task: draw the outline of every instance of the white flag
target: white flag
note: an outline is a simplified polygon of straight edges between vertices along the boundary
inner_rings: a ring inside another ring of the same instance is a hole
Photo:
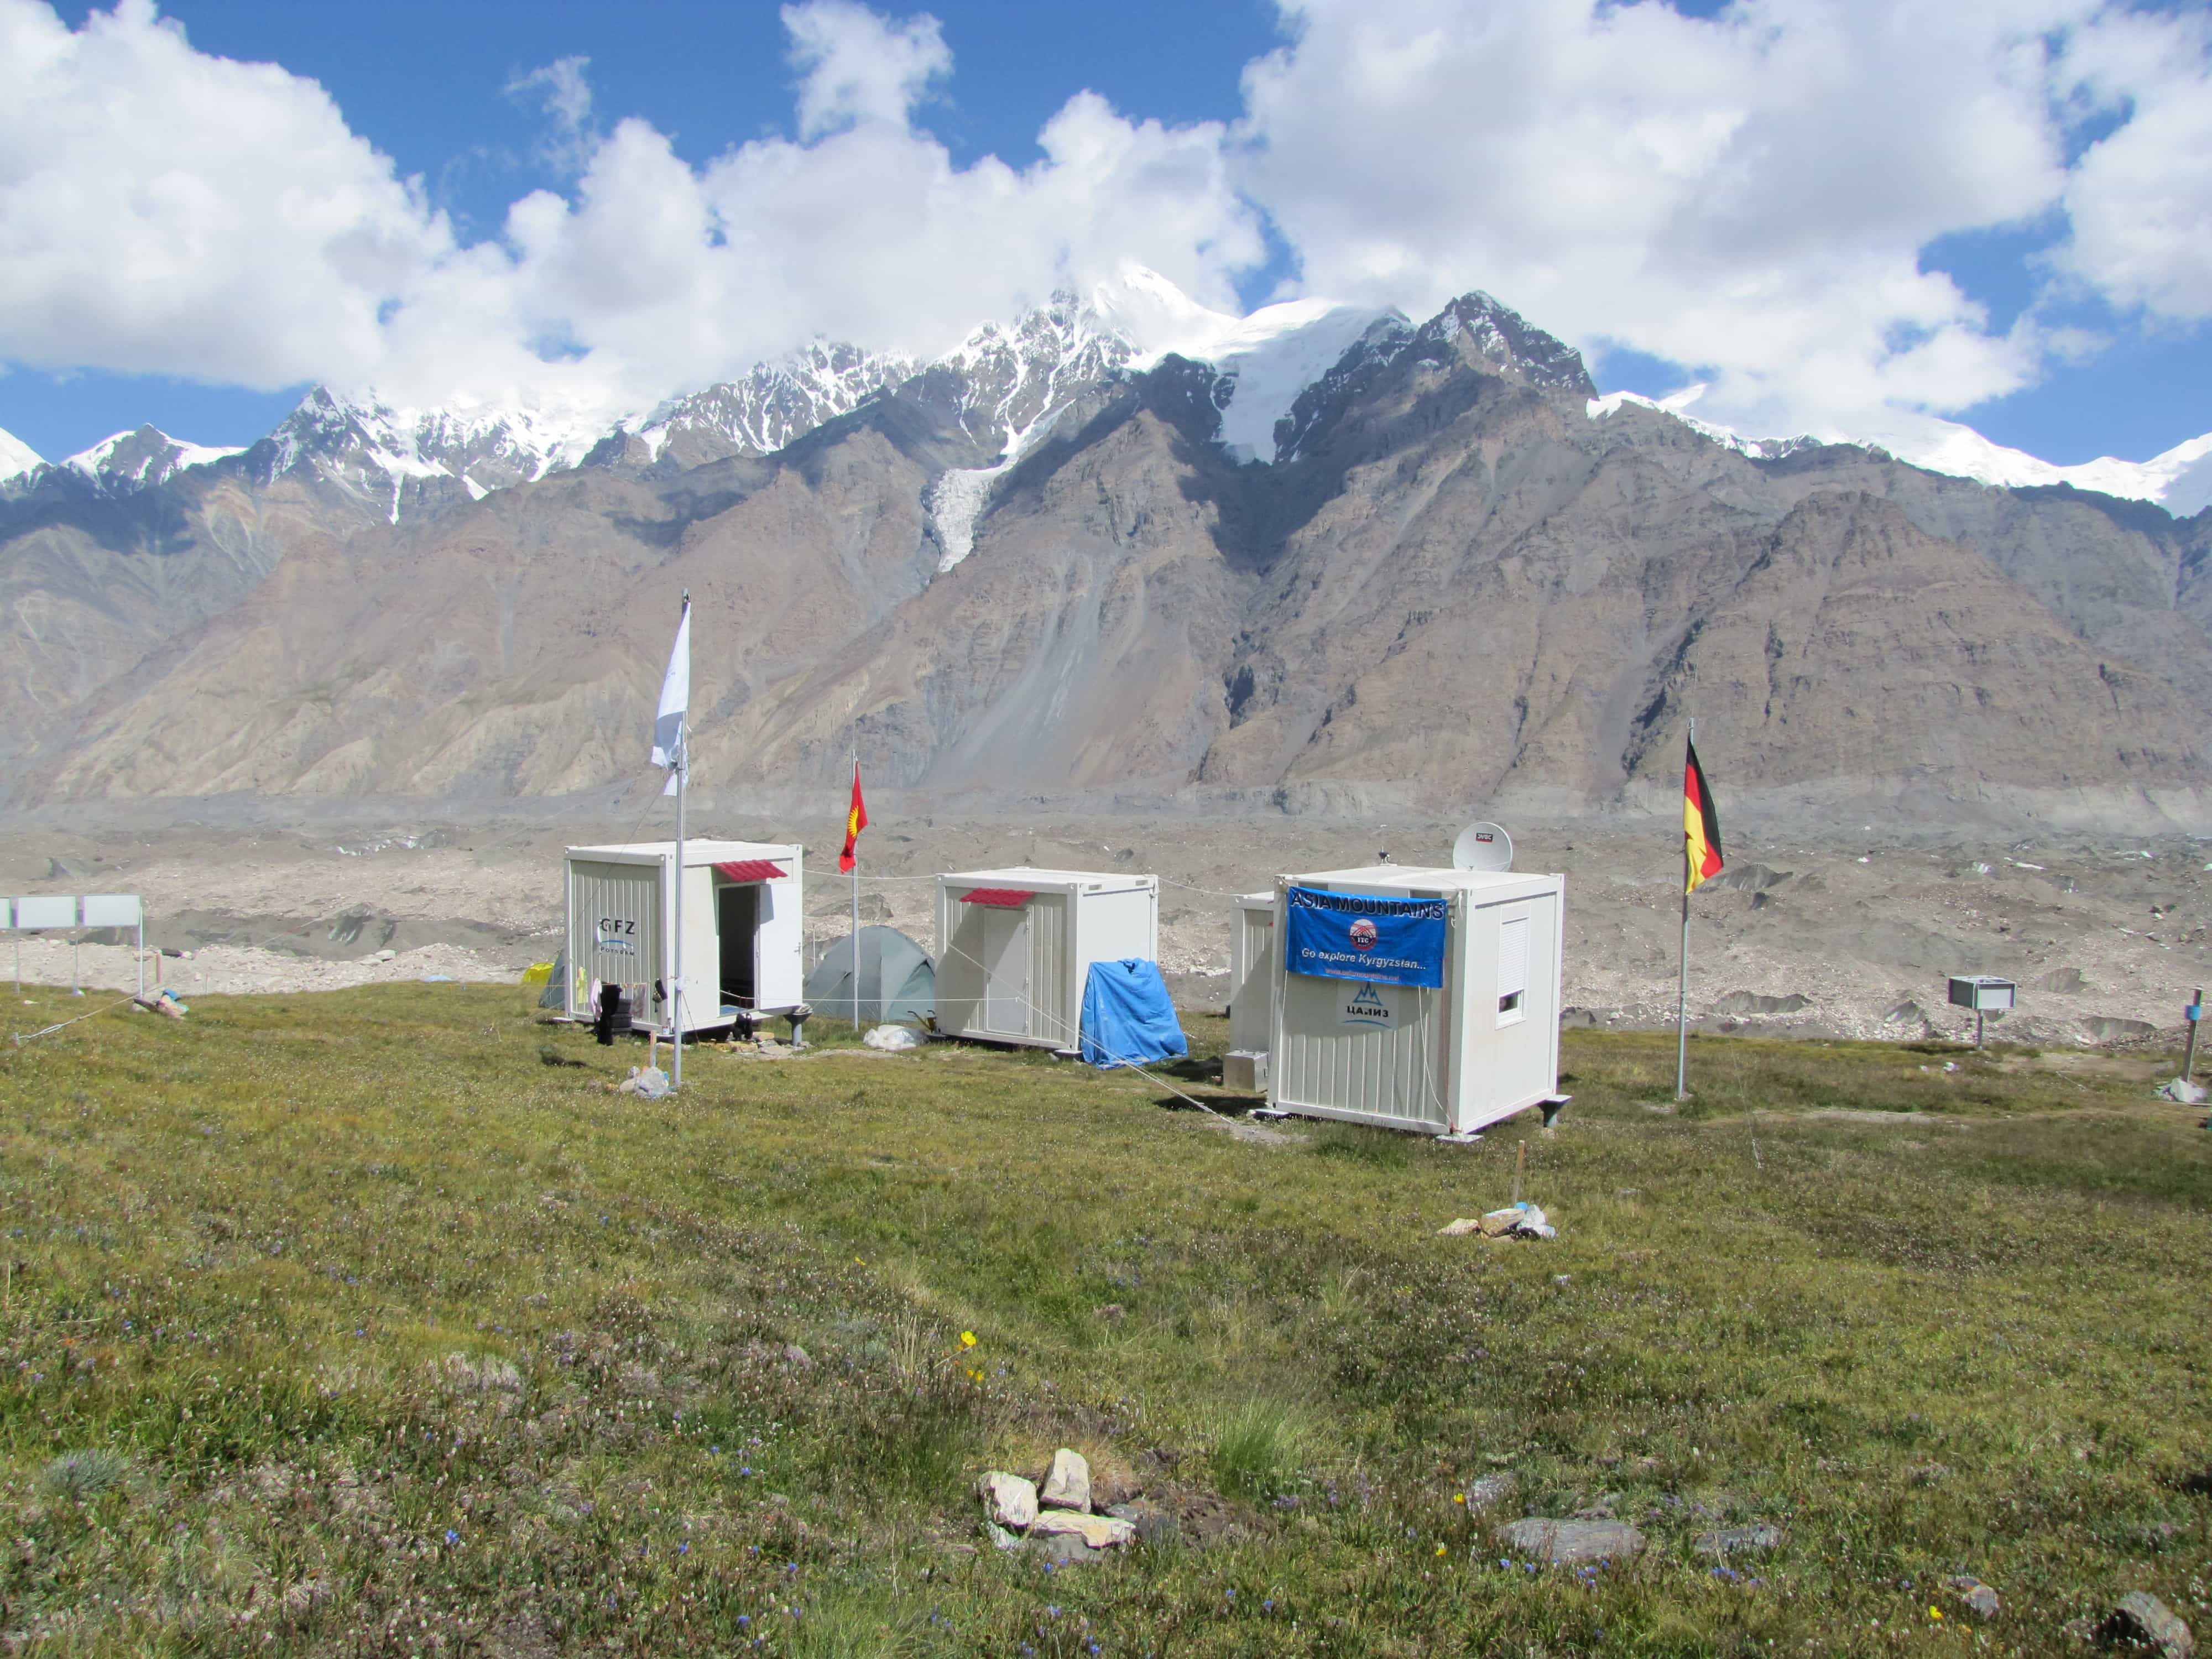
[[[688,706],[690,690],[690,605],[687,598],[661,691],[653,728],[652,763],[674,771],[684,766],[683,726]],[[672,793],[677,780],[672,775],[668,791]]]

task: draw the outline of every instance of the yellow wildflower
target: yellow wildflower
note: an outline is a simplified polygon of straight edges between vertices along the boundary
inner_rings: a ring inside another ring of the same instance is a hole
[[[972,1331],[964,1331],[960,1334],[959,1340],[963,1348],[973,1348],[977,1343],[978,1340]]]

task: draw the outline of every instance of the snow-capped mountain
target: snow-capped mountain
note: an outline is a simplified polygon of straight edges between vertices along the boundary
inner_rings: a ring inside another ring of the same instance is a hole
[[[270,435],[245,452],[243,464],[251,476],[264,485],[287,475],[317,478],[374,503],[394,523],[405,506],[470,499],[577,465],[623,417],[602,405],[519,399],[423,410],[392,405],[372,392],[349,396],[317,386]]]
[[[1850,433],[1763,439],[1746,438],[1728,427],[1699,419],[1687,413],[1707,389],[1698,383],[1659,400],[1623,391],[1590,398],[1587,409],[1591,419],[1600,419],[1630,404],[1669,415],[1715,441],[1754,459],[1775,459],[1820,442],[1848,442],[1875,448],[1927,471],[1996,486],[2047,487],[2058,485],[2156,504],[2177,518],[2191,517],[2212,505],[2212,433],[2186,441],[2146,462],[2134,463],[2107,457],[2075,465],[2059,465],[1996,443],[1966,425],[1926,416],[1904,416]]]
[[[1883,445],[1899,459],[1929,470],[1990,483],[2019,487],[2068,484],[2081,489],[2157,503],[2176,517],[2190,517],[2212,505],[2212,433],[2190,440],[2147,461],[2136,464],[2108,457],[2064,467],[1995,443],[1966,425],[1936,421],[1937,430],[1916,439],[1901,436]]]
[[[0,429],[0,483],[3,483],[33,471],[45,465],[43,459],[27,444],[3,429]]]
[[[586,459],[592,465],[684,468],[734,455],[771,454],[881,390],[902,383],[915,371],[915,361],[900,354],[874,354],[840,342],[817,341],[777,362],[758,364],[742,377],[666,400],[650,412],[635,429],[622,424],[592,449]]]
[[[46,463],[11,435],[0,431],[0,482],[18,489],[33,489],[48,481],[112,497],[131,495],[161,485],[188,469],[209,465],[240,453],[235,449],[215,448],[175,439],[149,424],[115,434],[58,463]]]
[[[1277,465],[1297,459],[1344,398],[1408,352],[1437,360],[1462,339],[1490,363],[1547,391],[1584,396],[1593,420],[1633,404],[1673,416],[1713,441],[1757,459],[1773,459],[1819,442],[1859,442],[1929,470],[2002,486],[2063,484],[2157,503],[2181,517],[2212,506],[2212,434],[2140,464],[2109,459],[2062,467],[1992,442],[1966,425],[1909,415],[1863,431],[1755,439],[1692,414],[1702,385],[1656,400],[1626,392],[1596,395],[1577,353],[1485,293],[1466,295],[1418,327],[1400,313],[1307,299],[1270,305],[1243,317],[1202,305],[1158,273],[1131,264],[1084,294],[1064,292],[1012,321],[983,323],[951,350],[929,360],[821,340],[735,378],[635,410],[592,398],[515,394],[425,408],[315,386],[267,437],[244,452],[184,443],[149,426],[116,434],[54,465],[0,431],[0,485],[18,495],[53,477],[113,495],[151,489],[191,468],[228,463],[263,487],[286,477],[337,489],[361,510],[395,523],[410,512],[442,509],[580,465],[662,476],[727,457],[769,455],[878,395],[894,390],[951,412],[991,464],[947,472],[931,489],[928,504],[947,568],[964,555],[993,484],[1047,434],[1059,412],[1088,391],[1179,356],[1212,374],[1202,392],[1218,413],[1214,437],[1237,460]]]

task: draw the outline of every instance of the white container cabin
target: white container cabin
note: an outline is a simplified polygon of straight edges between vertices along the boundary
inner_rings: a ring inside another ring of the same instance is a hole
[[[937,1028],[945,1035],[1073,1052],[1079,1049],[1082,1000],[1091,963],[1128,958],[1158,959],[1158,884],[1155,876],[1019,867],[943,874],[937,878]]]
[[[1275,962],[1280,978],[1269,1045],[1267,1098],[1277,1110],[1437,1134],[1468,1133],[1535,1105],[1557,1104],[1564,927],[1564,878],[1561,875],[1385,865],[1279,878],[1275,889]],[[1443,899],[1448,906],[1442,988],[1390,985],[1288,971],[1287,892],[1293,886],[1391,900]]]
[[[571,1018],[589,1022],[597,1015],[593,987],[607,982],[625,988],[635,1030],[667,1032],[676,906],[683,904],[683,1029],[685,1033],[741,1026],[803,1006],[803,849],[799,846],[686,838],[681,884],[676,879],[673,842],[569,848],[566,862],[567,964],[566,1009]]]

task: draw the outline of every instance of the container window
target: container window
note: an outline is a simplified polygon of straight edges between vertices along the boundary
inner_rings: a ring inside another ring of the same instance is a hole
[[[1524,1018],[1523,1006],[1528,988],[1529,919],[1526,915],[1502,921],[1499,929],[1498,995],[1498,1024],[1501,1027],[1519,1022]]]

